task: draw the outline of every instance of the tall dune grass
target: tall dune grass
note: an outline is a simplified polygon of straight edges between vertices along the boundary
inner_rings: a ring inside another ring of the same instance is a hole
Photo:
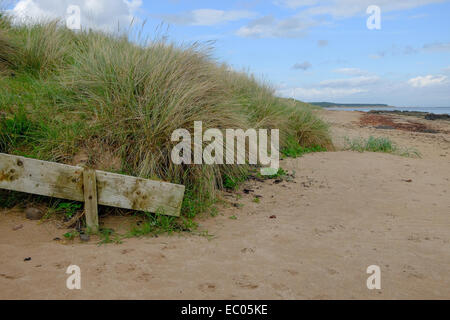
[[[249,167],[225,165],[219,166],[173,165],[170,156],[174,143],[169,140],[174,129],[184,128],[193,132],[193,121],[202,121],[204,130],[211,128],[255,128],[280,129],[281,147],[290,138],[305,147],[317,146],[330,147],[331,143],[326,125],[310,110],[286,99],[276,98],[271,88],[245,73],[232,71],[225,65],[219,65],[210,56],[210,49],[201,45],[180,46],[163,40],[155,40],[143,43],[130,42],[127,37],[89,31],[74,33],[54,21],[29,26],[0,23],[0,60],[18,75],[13,78],[0,75],[0,111],[6,114],[0,139],[3,151],[36,157],[41,159],[72,163],[84,153],[90,166],[105,170],[112,170],[145,178],[159,179],[187,185],[188,198],[200,206],[214,199],[223,185],[223,178],[243,179]],[[20,133],[8,128],[17,128],[20,124],[14,122],[21,122]]]
[[[10,25],[10,22],[8,18],[0,13],[0,72],[3,72],[13,65],[13,61],[11,60],[15,55],[17,48],[13,45],[13,41],[7,31]]]

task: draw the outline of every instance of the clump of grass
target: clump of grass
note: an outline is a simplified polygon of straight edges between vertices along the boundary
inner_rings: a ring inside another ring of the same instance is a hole
[[[280,129],[281,147],[289,149],[288,142],[293,141],[304,148],[330,148],[331,142],[327,126],[307,106],[295,101],[276,97],[272,88],[244,72],[236,72],[212,59],[210,46],[195,44],[182,46],[159,39],[130,41],[129,37],[93,31],[72,32],[56,22],[44,22],[32,25],[11,25],[6,16],[0,16],[0,60],[15,72],[15,76],[0,75],[0,151],[51,161],[72,163],[76,155],[82,152],[89,154],[89,165],[99,170],[109,170],[110,166],[105,159],[105,150],[119,160],[117,172],[135,176],[184,184],[187,190],[182,210],[184,218],[192,219],[199,212],[206,211],[215,201],[218,191],[224,188],[234,188],[248,177],[250,167],[246,165],[174,165],[171,160],[171,151],[176,143],[170,141],[174,129],[186,129],[193,134],[193,121],[202,121],[204,131],[211,128],[226,129]],[[149,221],[148,229],[153,231],[154,221]]]
[[[416,150],[411,148],[406,148],[400,147],[395,143],[388,138],[382,137],[375,137],[371,136],[367,139],[359,138],[352,139],[346,138],[346,149],[359,152],[376,152],[389,153],[398,155],[406,157],[420,157],[420,153]]]
[[[106,244],[110,244],[112,243],[117,244],[121,244],[124,237],[124,236],[121,235],[116,233],[113,229],[107,228],[101,228],[98,232],[100,239],[99,245]]]
[[[279,168],[277,172],[273,175],[265,176],[266,179],[278,179],[278,178],[286,176],[288,174],[287,171],[282,168]]]
[[[44,21],[30,25],[18,26],[9,28],[9,34],[13,35],[14,41],[9,41],[9,46],[15,48],[13,51],[9,50],[8,59],[15,69],[27,72],[39,76],[46,76],[58,71],[58,69],[66,65],[75,44],[74,34],[68,29],[62,27],[60,21],[56,20],[48,22]]]
[[[68,232],[63,235],[65,239],[70,240],[74,240],[78,235],[79,237],[79,232],[77,231],[72,231]]]
[[[226,189],[233,190],[237,190],[238,188],[243,182],[247,180],[247,175],[242,175],[235,177],[225,174],[223,178],[223,185]]]
[[[139,226],[133,227],[126,237],[141,237],[151,235],[155,236],[164,233],[171,235],[172,233],[185,231],[186,232],[193,231],[196,227],[195,223],[188,219],[177,219],[176,217],[172,217],[159,214],[144,213],[144,220]]]
[[[6,153],[9,152],[12,146],[19,147],[24,143],[29,143],[31,138],[32,132],[35,128],[35,125],[28,118],[23,108],[19,108],[17,112],[12,117],[8,118],[4,115],[0,115],[0,152]]]
[[[56,211],[58,211],[63,212],[66,219],[71,219],[76,213],[78,211],[82,208],[82,204],[69,202],[62,202],[57,206]]]
[[[11,41],[4,31],[0,30],[0,73],[2,73],[12,66],[12,61],[10,61],[11,57],[13,54],[15,49],[11,43]]]
[[[289,138],[285,146],[281,151],[282,156],[286,157],[297,158],[303,156],[304,154],[320,152],[326,152],[327,148],[323,146],[319,145],[315,145],[308,147],[304,147],[299,144],[296,139],[292,138]]]
[[[290,108],[291,112],[289,118],[289,129],[294,139],[302,146],[306,148],[316,147],[320,147],[329,151],[333,150],[333,146],[329,132],[328,124],[320,119],[310,108],[299,108],[292,104]]]

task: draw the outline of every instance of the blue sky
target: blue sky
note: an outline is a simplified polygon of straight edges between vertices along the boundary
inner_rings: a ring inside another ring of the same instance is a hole
[[[79,5],[84,15],[87,10],[92,21],[100,27],[125,22],[136,16],[139,21],[146,20],[145,32],[151,36],[162,22],[169,26],[168,37],[176,42],[215,41],[214,57],[219,61],[228,63],[237,70],[248,70],[260,78],[270,82],[279,95],[307,101],[328,101],[346,103],[385,103],[398,106],[450,106],[450,1],[439,0],[258,0],[221,2],[194,0],[169,0],[165,1],[117,0],[24,0],[15,2],[11,7],[15,15],[44,16],[65,16],[64,6],[70,4]],[[381,30],[369,30],[365,24],[370,15],[365,12],[369,5],[378,5],[381,10]]]

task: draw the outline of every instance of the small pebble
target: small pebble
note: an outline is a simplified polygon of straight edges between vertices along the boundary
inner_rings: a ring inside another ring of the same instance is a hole
[[[12,228],[14,229],[11,230],[15,231],[19,230],[23,228],[23,227],[22,223],[21,225],[18,225]]]
[[[23,260],[25,261],[31,261],[31,257],[28,257]]]
[[[36,208],[34,208],[30,207],[25,210],[26,216],[27,219],[32,220],[40,220],[43,216],[43,215],[42,211]]]
[[[88,242],[90,240],[90,236],[86,234],[80,234],[80,237],[81,241],[86,242]]]

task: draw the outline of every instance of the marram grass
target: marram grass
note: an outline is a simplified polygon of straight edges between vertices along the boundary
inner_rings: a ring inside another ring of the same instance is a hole
[[[226,165],[174,165],[169,158],[174,144],[170,140],[173,130],[183,128],[192,131],[194,121],[202,121],[204,130],[211,128],[225,129],[250,128],[280,129],[281,147],[295,140],[302,147],[332,147],[327,125],[307,107],[298,102],[276,97],[271,88],[245,73],[233,71],[227,66],[218,64],[210,56],[210,48],[197,44],[180,46],[163,40],[141,41],[130,41],[129,37],[89,31],[75,33],[63,27],[57,22],[45,22],[32,25],[14,25],[4,16],[0,16],[0,77],[0,151],[47,160],[73,164],[82,158],[94,168],[154,179],[158,179],[187,185],[187,193],[183,213],[191,218],[216,198],[218,190],[223,188],[224,178],[241,180],[248,175],[248,166]]]
[[[359,138],[350,139],[346,137],[346,149],[359,152],[374,152],[389,153],[406,157],[420,157],[420,153],[416,150],[412,148],[405,148],[399,146],[388,138],[382,137],[375,137],[371,136],[367,139]]]

